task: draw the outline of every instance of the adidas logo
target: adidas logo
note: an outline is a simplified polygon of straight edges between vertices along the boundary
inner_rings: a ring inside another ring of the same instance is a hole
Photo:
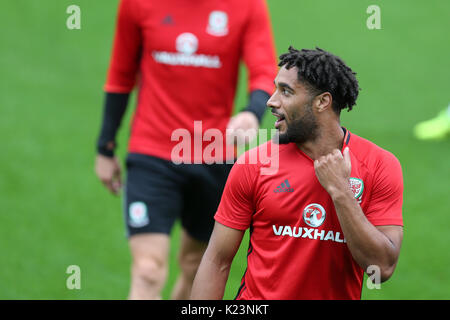
[[[290,185],[287,179],[280,185],[278,186],[277,187],[274,191],[275,193],[288,192],[293,192],[294,190]]]
[[[160,22],[164,25],[173,25],[174,23],[174,21],[171,15],[166,15],[168,16],[165,16],[163,20]]]

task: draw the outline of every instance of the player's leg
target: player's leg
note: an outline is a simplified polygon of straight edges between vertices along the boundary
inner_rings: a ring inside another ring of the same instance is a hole
[[[125,189],[124,212],[127,229],[132,260],[129,299],[159,299],[167,277],[170,242],[169,233],[182,207],[182,200],[179,177],[171,171],[171,163],[165,160],[140,154],[130,154],[127,159],[127,180]]]
[[[180,242],[180,250],[178,254],[178,261],[181,271],[173,288],[171,297],[172,299],[181,300],[189,299],[192,287],[193,281],[202,258],[203,254],[206,249],[207,243],[196,239],[189,235],[187,231],[183,229],[182,232]]]
[[[185,174],[188,178],[188,183],[184,193],[184,200],[185,206],[182,212],[182,220],[183,234],[181,238],[181,243],[179,255],[180,274],[179,275],[172,293],[172,298],[177,299],[188,299],[192,288],[193,281],[214,226],[214,215],[218,207],[226,180],[231,169],[231,165],[223,165],[215,164],[213,165],[190,165]]]
[[[146,300],[161,299],[161,292],[167,279],[168,261],[170,242],[169,236],[165,234],[152,234],[138,234],[130,237],[129,242],[132,257],[131,276],[131,284],[128,299],[133,300]]]

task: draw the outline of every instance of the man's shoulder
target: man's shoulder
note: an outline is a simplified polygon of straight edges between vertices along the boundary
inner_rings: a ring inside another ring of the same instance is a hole
[[[381,167],[379,166],[385,167],[394,164],[398,163],[399,166],[400,163],[396,156],[391,152],[386,149],[367,139],[352,133],[350,138],[349,145],[351,150],[354,155],[359,161],[363,163],[370,169],[375,169]]]

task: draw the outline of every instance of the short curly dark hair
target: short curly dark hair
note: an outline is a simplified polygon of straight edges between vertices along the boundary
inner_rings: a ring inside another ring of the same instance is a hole
[[[338,57],[328,52],[317,47],[315,50],[306,49],[298,50],[290,46],[287,53],[280,55],[280,59],[279,66],[288,69],[294,66],[298,68],[298,73],[297,77],[300,83],[304,84],[315,95],[325,92],[329,92],[332,96],[333,100],[333,110],[339,115],[342,109],[348,108],[349,112],[355,104],[360,90],[356,77],[356,73],[349,67]]]

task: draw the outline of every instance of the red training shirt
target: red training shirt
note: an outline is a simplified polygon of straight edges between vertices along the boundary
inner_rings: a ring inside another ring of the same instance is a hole
[[[243,230],[250,228],[250,241],[247,262],[248,264],[236,299],[360,299],[364,271],[354,260],[346,244],[331,197],[321,185],[315,175],[314,162],[293,143],[279,146],[279,162],[278,171],[274,174],[261,174],[262,169],[272,165],[267,161],[259,161],[249,164],[249,155],[268,147],[273,149],[273,143],[269,142],[244,154],[233,167],[229,177],[217,212],[215,216],[216,221],[228,227]],[[349,147],[352,165],[350,183],[353,192],[368,220],[375,226],[386,225],[403,225],[402,217],[403,183],[400,163],[393,155],[365,139],[352,134],[347,130],[345,135],[343,149]]]
[[[223,133],[231,115],[238,77],[239,65],[241,58],[247,66],[249,77],[249,92],[258,89],[270,93],[273,89],[273,81],[277,71],[274,45],[267,6],[264,0],[200,0],[196,1],[176,0],[157,1],[137,0],[121,0],[119,9],[113,50],[106,83],[104,87],[105,91],[116,93],[131,93],[139,74],[138,84],[139,88],[137,107],[132,124],[129,151],[151,155],[170,160],[173,148],[181,142],[181,138],[171,141],[172,132],[176,129],[184,127],[194,140],[194,121],[201,120],[201,125],[197,125],[195,134],[202,138],[204,132],[209,129],[218,129]],[[189,157],[193,161],[199,161],[197,151],[195,156]],[[205,141],[202,146],[202,150],[210,143]]]

